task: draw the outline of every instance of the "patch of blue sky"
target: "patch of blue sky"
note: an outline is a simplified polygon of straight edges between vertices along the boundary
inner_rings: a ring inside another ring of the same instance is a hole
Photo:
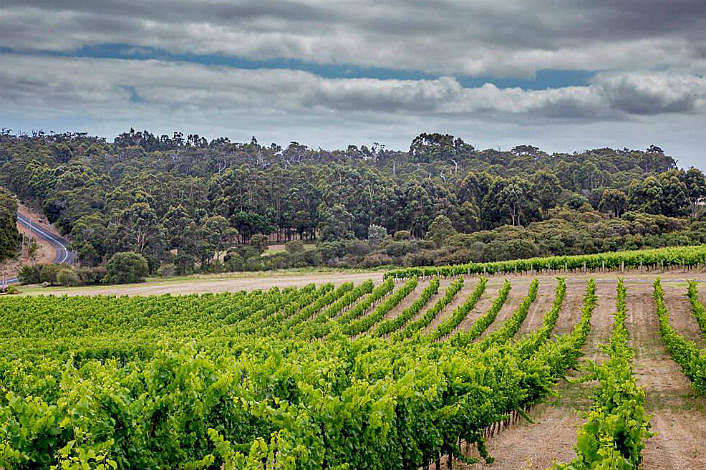
[[[288,69],[305,71],[326,78],[361,78],[409,80],[435,79],[440,76],[420,71],[377,67],[368,67],[346,64],[323,64],[292,59],[275,59],[259,60],[230,55],[174,53],[162,49],[117,43],[108,43],[99,45],[83,46],[73,51],[20,51],[0,47],[0,53],[17,53],[22,54],[111,59],[149,60],[153,59],[194,63],[203,65],[232,67],[242,69]],[[537,71],[533,78],[454,75],[459,83],[465,88],[474,88],[490,82],[500,88],[519,88],[533,90],[587,85],[596,72],[588,70],[567,70],[543,69]]]

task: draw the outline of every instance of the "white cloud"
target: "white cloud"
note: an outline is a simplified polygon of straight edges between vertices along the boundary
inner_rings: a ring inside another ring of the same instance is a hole
[[[169,112],[182,109],[206,113],[220,111],[260,115],[290,113],[405,113],[430,116],[475,114],[510,117],[530,115],[535,119],[624,119],[632,114],[701,113],[706,109],[706,79],[698,76],[657,73],[599,73],[590,85],[541,90],[501,89],[490,83],[476,88],[463,88],[455,78],[446,77],[430,80],[326,79],[303,71],[262,69],[250,70],[172,62],[104,59],[53,58],[6,54],[0,56],[3,66],[0,70],[2,108],[6,112],[18,109],[46,114],[81,113],[100,116],[109,109],[111,113],[130,115],[136,109]]]

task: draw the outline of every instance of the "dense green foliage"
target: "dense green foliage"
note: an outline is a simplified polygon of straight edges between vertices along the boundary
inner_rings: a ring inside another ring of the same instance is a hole
[[[429,286],[426,287],[421,294],[410,306],[406,308],[399,314],[392,318],[381,322],[375,330],[373,334],[377,336],[383,336],[399,329],[419,312],[428,303],[432,296],[438,292],[440,282],[438,278],[435,278],[430,281]]]
[[[402,287],[398,289],[389,297],[378,306],[375,310],[354,322],[344,326],[342,330],[343,334],[350,336],[368,331],[372,326],[382,320],[386,314],[396,306],[416,288],[418,282],[416,278],[412,278],[405,283]]]
[[[509,319],[505,321],[502,327],[496,331],[488,335],[481,344],[481,347],[488,347],[494,343],[502,343],[507,341],[515,335],[524,321],[532,304],[536,300],[539,284],[538,280],[534,279],[530,284],[527,295]],[[550,312],[548,316],[552,314]]]
[[[689,281],[688,290],[688,295],[690,302],[692,305],[692,310],[693,314],[696,319],[703,334],[706,335],[706,308],[703,303],[699,300],[697,283],[694,281]]]
[[[409,338],[427,326],[437,315],[445,307],[453,300],[458,292],[463,288],[464,282],[463,277],[452,281],[446,290],[443,296],[418,319],[414,321],[407,323],[402,330],[395,332],[395,339]],[[476,287],[477,290],[484,289],[484,285],[478,284]]]
[[[17,255],[20,247],[20,237],[17,228],[17,204],[12,194],[0,187],[0,261]]]
[[[132,252],[119,252],[114,254],[106,264],[107,278],[109,283],[128,283],[142,281],[147,275],[149,270],[147,262],[143,256],[138,253]]]
[[[400,278],[435,275],[444,276],[452,276],[468,274],[506,273],[557,270],[586,270],[637,268],[645,267],[653,269],[684,266],[693,267],[706,264],[706,245],[699,245],[647,250],[602,253],[590,255],[564,256],[522,259],[500,262],[478,263],[433,267],[416,267],[388,271],[385,275],[388,278]]]
[[[593,402],[586,421],[579,430],[575,449],[577,457],[569,464],[557,466],[566,470],[599,469],[633,470],[640,467],[642,450],[645,446],[645,441],[652,435],[649,431],[649,418],[645,410],[645,391],[638,386],[632,370],[632,361],[633,353],[629,343],[629,334],[625,324],[625,301],[626,293],[622,280],[619,280],[617,288],[618,292],[617,308],[614,317],[614,326],[609,346],[605,350],[609,358],[600,365],[590,363],[591,371],[583,380],[597,379],[599,384],[594,394]]]
[[[104,264],[115,252],[135,251],[147,259],[152,272],[181,274],[193,271],[250,270],[321,265],[343,266],[414,265],[493,261],[536,256],[584,254],[605,251],[706,243],[706,228],[700,202],[706,194],[706,181],[700,169],[678,169],[673,159],[654,146],[645,151],[596,149],[577,154],[548,154],[532,146],[519,146],[508,151],[480,150],[450,135],[421,134],[412,141],[409,151],[391,151],[376,145],[371,148],[351,146],[344,150],[315,150],[293,142],[286,148],[256,142],[234,143],[223,137],[209,141],[197,135],[158,135],[132,131],[117,136],[113,142],[80,134],[0,135],[0,183],[37,207],[68,236],[84,265]],[[272,254],[262,253],[266,241],[317,240],[316,247]]]
[[[669,323],[669,313],[666,308],[664,301],[664,296],[661,282],[658,278],[654,283],[654,297],[657,309],[657,314],[659,318],[659,327],[661,335],[668,350],[673,360],[679,365],[686,376],[692,381],[692,385],[696,392],[702,396],[706,396],[706,350],[699,349],[695,343],[686,339],[675,330]]]
[[[445,337],[451,333],[461,322],[475,306],[478,301],[485,290],[487,282],[487,278],[480,278],[476,287],[469,297],[454,310],[448,318],[444,320],[428,334],[431,340],[437,340]]]
[[[356,313],[345,323],[339,323],[346,305],[364,303],[369,314],[376,311],[370,299],[394,298],[417,283],[410,281],[393,290],[391,280],[376,288],[346,285],[335,289],[329,285],[235,293],[147,297],[26,297],[0,300],[0,389],[0,467],[17,469],[48,469],[53,465],[95,468],[100,464],[123,469],[310,469],[329,468],[416,469],[446,455],[468,462],[459,449],[459,442],[474,443],[489,462],[482,435],[489,426],[538,401],[576,361],[588,331],[592,306],[589,295],[579,322],[570,334],[537,341],[534,335],[510,341],[521,313],[497,329],[507,333],[482,346],[471,341],[430,341],[426,338],[379,338],[369,334],[354,340],[338,334],[338,325],[355,325]],[[296,334],[296,327],[320,319],[331,333],[318,342]],[[463,284],[454,281],[447,292],[448,302]],[[551,311],[544,319],[544,326],[552,325]]]

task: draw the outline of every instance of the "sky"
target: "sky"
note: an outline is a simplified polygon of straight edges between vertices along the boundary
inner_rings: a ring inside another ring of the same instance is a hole
[[[679,166],[706,168],[706,3],[702,0],[384,0],[292,0],[276,1],[150,0],[3,0],[0,4],[0,127],[21,131],[83,131],[109,138],[132,128],[170,134],[175,131],[247,142],[254,135],[260,143],[287,145],[290,141],[328,149],[379,143],[391,149],[407,149],[414,136],[422,132],[452,133],[479,148],[508,149],[520,144],[535,145],[548,152],[570,152],[603,147],[645,149],[654,143],[677,159]]]

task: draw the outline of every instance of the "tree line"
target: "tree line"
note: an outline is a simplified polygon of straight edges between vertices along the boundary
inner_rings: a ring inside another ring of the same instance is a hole
[[[414,138],[408,151],[390,150],[379,144],[335,150],[314,149],[292,141],[287,147],[261,145],[255,138],[241,144],[222,137],[210,141],[195,134],[158,135],[132,130],[109,140],[80,133],[0,134],[0,183],[39,208],[70,238],[82,265],[103,265],[114,253],[135,252],[146,258],[150,271],[188,272],[193,270],[254,269],[312,265],[431,264],[441,262],[491,261],[512,256],[590,253],[597,251],[706,241],[701,212],[706,185],[703,173],[697,168],[679,169],[674,159],[655,146],[642,150],[601,148],[578,153],[547,153],[527,144],[509,150],[479,149],[452,135],[422,134]],[[269,243],[290,241],[287,252],[263,256]],[[317,243],[302,247],[301,240]]]
[[[18,252],[20,245],[20,236],[16,226],[17,222],[17,203],[11,193],[0,186],[0,262],[8,258],[14,257]]]

